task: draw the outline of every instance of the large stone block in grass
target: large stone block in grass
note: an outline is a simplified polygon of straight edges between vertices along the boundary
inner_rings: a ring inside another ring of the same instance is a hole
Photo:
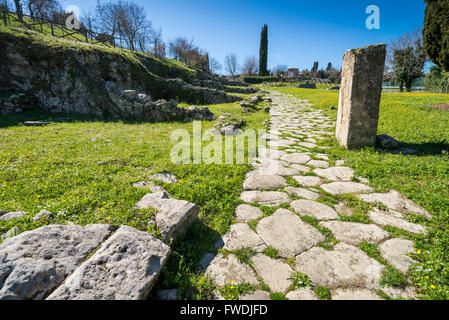
[[[123,226],[102,244],[101,248],[72,274],[66,280],[58,289],[49,296],[47,300],[144,300],[157,280],[170,254],[170,248],[160,240],[146,233],[127,226]]]
[[[176,238],[184,233],[188,228],[197,218],[200,208],[196,205],[187,201],[173,199],[165,192],[160,192],[156,193],[150,193],[143,197],[136,205],[136,209],[147,209],[152,208],[157,211],[155,219],[156,220],[156,224],[162,236],[164,242],[168,242],[171,238]]]
[[[72,272],[111,234],[112,230],[108,225],[73,226],[51,225],[34,230],[26,232],[5,241],[0,245],[0,300],[28,300],[32,299],[39,300],[46,298],[54,289],[62,283],[67,276]]]
[[[340,93],[336,135],[341,145],[349,149],[367,146],[374,146],[376,141],[383,76],[386,54],[386,44],[378,44],[359,49],[355,49],[347,51],[343,58],[342,75],[342,83]]]

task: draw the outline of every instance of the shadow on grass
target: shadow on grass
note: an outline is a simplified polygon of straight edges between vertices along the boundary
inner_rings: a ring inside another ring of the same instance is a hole
[[[205,270],[199,266],[202,259],[208,253],[212,253],[214,257],[219,252],[215,248],[215,244],[220,235],[218,232],[210,228],[201,221],[197,221],[189,228],[185,235],[177,239],[173,245],[171,255],[161,275],[147,299],[154,300],[158,300],[157,292],[162,289],[179,289],[180,299],[195,299],[199,293],[195,281],[195,276],[199,276],[203,274]]]
[[[406,148],[418,151],[415,155],[414,153],[413,156],[428,156],[449,155],[449,144],[445,141],[440,142],[417,143],[401,143],[399,148]],[[393,154],[395,150],[386,150],[377,148],[381,152]]]
[[[121,119],[110,116],[87,115],[83,115],[72,113],[52,113],[37,109],[19,113],[1,115],[0,120],[0,128],[5,128],[19,126],[28,121],[47,121],[51,123],[61,123],[80,122],[91,123],[95,122],[110,123],[118,123],[118,122],[129,125],[147,123],[154,123],[156,122],[145,121],[134,119]],[[173,121],[168,123],[182,123]]]

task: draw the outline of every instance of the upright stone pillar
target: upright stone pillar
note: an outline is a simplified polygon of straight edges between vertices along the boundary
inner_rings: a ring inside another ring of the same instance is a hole
[[[342,81],[340,93],[336,135],[341,145],[347,148],[354,148],[368,146],[374,146],[376,139],[379,115],[379,110],[382,88],[383,75],[386,56],[386,44],[379,44],[370,46],[363,48],[350,50],[346,52],[343,58],[342,73]]]

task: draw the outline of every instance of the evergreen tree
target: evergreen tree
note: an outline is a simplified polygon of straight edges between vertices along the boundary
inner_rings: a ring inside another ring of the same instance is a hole
[[[449,0],[424,0],[427,4],[425,15],[423,34],[423,40],[426,53],[432,62],[436,64],[446,71],[449,71]]]
[[[312,77],[317,77],[318,72],[319,62],[317,61],[315,62],[314,63],[314,64],[311,70],[311,72],[310,72]]]
[[[268,76],[267,63],[268,65],[268,26],[265,24],[263,28],[262,28],[260,44],[260,48],[259,69],[259,75],[262,76]]]
[[[412,86],[413,81],[417,78],[423,75],[422,71],[424,67],[427,58],[421,43],[419,39],[416,44],[415,48],[410,47],[403,49],[398,49],[394,51],[394,55],[393,68],[395,73],[395,77],[399,85],[401,91],[402,93],[405,87],[408,92],[411,92]]]

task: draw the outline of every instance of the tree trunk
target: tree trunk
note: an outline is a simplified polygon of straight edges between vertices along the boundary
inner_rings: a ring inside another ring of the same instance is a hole
[[[17,17],[18,15],[18,20],[21,22],[23,22],[23,10],[22,5],[20,0],[14,0],[15,5],[16,9]]]

